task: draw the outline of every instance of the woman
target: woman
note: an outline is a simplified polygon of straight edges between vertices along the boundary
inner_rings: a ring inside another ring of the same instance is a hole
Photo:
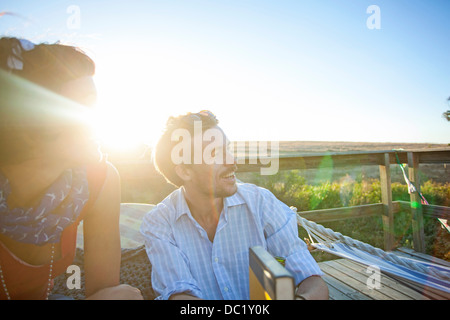
[[[75,254],[77,226],[83,219],[85,287],[85,297],[92,299],[143,299],[139,290],[127,285],[119,285],[121,250],[119,228],[120,194],[120,183],[118,174],[114,167],[103,159],[87,127],[63,112],[73,112],[74,101],[85,106],[92,104],[96,94],[93,78],[95,67],[93,61],[77,48],[58,44],[34,44],[26,40],[13,38],[0,38],[0,73],[2,77],[0,104],[0,299],[50,299],[53,279],[71,265]],[[6,83],[12,87],[8,91]],[[47,110],[53,110],[51,116]]]

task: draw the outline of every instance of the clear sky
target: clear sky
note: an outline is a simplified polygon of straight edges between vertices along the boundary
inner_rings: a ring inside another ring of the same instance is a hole
[[[35,42],[60,42],[79,46],[92,56],[97,66],[96,81],[99,92],[98,110],[102,120],[104,133],[112,142],[129,144],[142,141],[154,143],[169,116],[209,109],[215,113],[230,140],[292,140],[450,143],[450,124],[441,115],[450,108],[447,100],[450,94],[450,0],[309,0],[241,0],[75,1],[46,1],[2,0],[0,10],[7,13],[0,18],[0,34],[27,38]],[[372,5],[378,6],[378,11],[367,10]]]

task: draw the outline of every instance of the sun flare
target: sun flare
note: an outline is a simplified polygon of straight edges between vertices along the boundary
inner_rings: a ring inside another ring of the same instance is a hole
[[[134,149],[144,144],[151,145],[155,137],[155,133],[151,133],[151,126],[149,120],[151,116],[150,112],[147,112],[146,108],[137,102],[130,102],[128,106],[124,107],[123,103],[116,100],[98,104],[94,114],[94,132],[97,138],[105,148],[119,152],[126,152]]]
[[[137,88],[131,84],[144,82],[144,79],[138,77],[138,75],[133,75],[133,82],[126,83],[117,81],[118,77],[117,73],[113,74],[106,72],[101,72],[95,76],[98,93],[98,100],[93,115],[93,129],[96,136],[104,148],[116,152],[129,152],[143,145],[152,145],[157,137],[158,133],[152,123],[154,116],[155,110],[149,107],[148,102],[142,89]],[[127,77],[119,77],[122,79]]]

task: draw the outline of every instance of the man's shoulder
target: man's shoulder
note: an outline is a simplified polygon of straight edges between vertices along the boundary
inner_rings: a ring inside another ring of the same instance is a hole
[[[244,183],[242,184],[238,184],[238,190],[235,195],[233,199],[228,202],[231,204],[245,204],[252,213],[257,214],[265,214],[274,215],[273,212],[280,212],[288,209],[287,205],[280,201],[271,191],[267,189],[254,184],[248,183]]]
[[[160,203],[168,206],[172,206],[175,205],[184,197],[182,188],[177,188],[164,198]]]
[[[266,195],[270,195],[273,193],[267,189],[251,183],[238,183],[237,186],[238,186],[237,190],[239,190],[237,192],[242,195],[262,195],[262,196]]]
[[[236,195],[239,196],[244,199],[245,202],[269,199],[275,198],[275,197],[271,191],[267,189],[251,183],[238,183],[237,186],[238,186]]]
[[[180,189],[176,189],[160,202],[155,205],[154,208],[147,213],[148,216],[152,216],[163,215],[167,217],[168,215],[176,213],[181,199],[182,199],[182,190]]]

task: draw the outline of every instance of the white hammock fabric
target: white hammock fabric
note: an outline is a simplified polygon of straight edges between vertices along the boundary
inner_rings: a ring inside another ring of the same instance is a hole
[[[406,280],[439,290],[450,295],[450,268],[444,266],[405,257],[401,257],[395,254],[387,252],[363,242],[350,238],[302,217],[297,213],[297,221],[308,233],[312,246],[317,249],[370,266],[375,266],[387,274]],[[298,211],[294,206],[290,208],[295,212]]]

